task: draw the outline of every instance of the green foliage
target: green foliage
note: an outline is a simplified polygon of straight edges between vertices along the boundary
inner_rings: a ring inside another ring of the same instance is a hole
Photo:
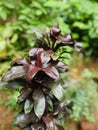
[[[34,27],[41,29],[45,28],[47,26],[49,27],[57,23],[59,23],[63,34],[66,33],[71,33],[72,31],[73,38],[81,42],[83,42],[83,44],[86,50],[85,53],[87,55],[92,55],[97,57],[98,55],[97,51],[98,49],[98,43],[97,45],[98,37],[98,10],[97,12],[98,7],[98,3],[94,0],[69,0],[65,2],[61,1],[54,0],[33,0],[35,1],[29,0],[19,0],[15,1],[11,0],[3,0],[1,1],[0,2],[0,59],[6,60],[10,60],[10,58],[14,58],[12,59],[18,58],[24,55],[24,53],[20,51],[22,50],[26,50],[26,51],[35,44],[33,40],[32,39],[33,36],[32,29]]]
[[[94,74],[87,69],[86,68],[83,72],[82,76],[81,76],[79,81],[77,81],[70,83],[69,87],[67,89],[66,95],[69,100],[71,101],[72,105],[72,113],[70,117],[72,119],[76,121],[80,121],[81,119],[85,117],[88,121],[94,121],[94,117],[93,113],[94,107],[98,105],[98,103],[97,98],[98,100],[97,84],[91,79],[95,77],[95,74]]]
[[[4,106],[8,107],[12,110],[17,110],[18,109],[17,98],[19,94],[17,91],[15,91],[13,92],[7,89],[8,90],[4,89],[7,91],[9,97],[7,102],[3,104],[5,105]],[[12,93],[13,93],[13,94],[12,95]]]

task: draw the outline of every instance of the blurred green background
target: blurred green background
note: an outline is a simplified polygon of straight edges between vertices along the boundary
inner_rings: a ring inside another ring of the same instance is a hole
[[[82,42],[84,47],[83,54],[86,56],[92,56],[96,58],[98,57],[98,51],[97,53],[98,47],[98,5],[97,0],[1,0],[0,3],[0,62],[4,61],[3,63],[7,62],[7,64],[3,64],[3,68],[1,69],[0,70],[0,74],[2,74],[2,69],[8,65],[8,61],[11,59],[19,57],[25,54],[24,53],[23,51],[27,51],[28,49],[34,45],[34,43],[32,39],[32,28],[36,28],[43,29],[54,25],[58,23],[59,23],[61,29],[63,33],[72,33],[73,38],[80,42]]]
[[[98,80],[98,61],[97,63],[98,55],[98,1],[96,0],[0,0],[0,76],[9,68],[11,61],[17,58],[23,57],[26,53],[30,47],[34,46],[34,41],[32,40],[33,34],[32,28],[36,28],[43,29],[47,27],[50,27],[59,23],[59,25],[61,29],[63,34],[66,33],[71,33],[73,38],[77,41],[81,42],[83,45],[83,49],[81,55],[73,54],[72,63],[71,62],[72,71],[74,74],[73,78],[78,79],[78,75],[80,75],[80,71],[82,71],[85,67],[89,67],[91,69],[85,72],[87,79],[80,76],[81,82],[80,80],[78,84],[75,84],[76,88],[79,88],[78,91],[74,88],[66,90],[68,91],[68,92],[67,96],[69,100],[72,100],[73,106],[73,115],[70,116],[73,118],[79,121],[83,115],[87,117],[89,121],[90,120],[93,120],[91,115],[90,117],[90,111],[95,104],[92,102],[88,101],[89,99],[93,97],[93,101],[94,99],[96,104],[96,100],[98,95],[97,89],[98,85],[94,85],[91,80],[91,79],[95,78],[94,79]],[[11,101],[10,106],[16,107],[15,101],[14,101],[11,96]],[[90,63],[85,64],[84,62],[86,59],[90,59]],[[76,67],[83,63],[82,67]],[[94,71],[95,75],[94,75],[89,71]],[[84,105],[83,103],[84,99],[86,103]],[[92,86],[94,86],[93,90],[92,92]],[[73,86],[73,83],[72,84],[68,86]],[[15,95],[13,99],[16,99]],[[85,86],[87,86],[86,90]],[[2,105],[2,101],[1,99],[1,103]],[[80,58],[83,57],[83,59]],[[88,81],[88,83],[85,82]],[[79,106],[81,107],[76,107]]]

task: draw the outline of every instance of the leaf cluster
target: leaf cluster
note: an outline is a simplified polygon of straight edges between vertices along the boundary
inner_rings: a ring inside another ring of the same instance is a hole
[[[59,55],[55,54],[58,49],[59,51],[59,48],[64,46],[64,47],[68,46],[73,47],[81,47],[81,45],[76,43],[72,38],[70,34],[61,35],[61,30],[60,30],[58,25],[54,25],[49,31],[46,31],[34,30],[35,32],[40,33],[43,35],[40,37],[35,36],[36,41],[37,43],[37,47],[34,47],[29,50],[28,54],[28,58],[18,59],[13,62],[11,67],[8,72],[5,73],[2,78],[2,86],[6,86],[12,89],[16,89],[19,91],[18,102],[20,106],[21,110],[19,114],[16,118],[14,122],[14,124],[24,130],[26,129],[29,130],[45,130],[43,129],[52,130],[50,129],[57,130],[63,130],[66,114],[70,113],[69,112],[67,108],[68,103],[66,99],[66,91],[61,80],[60,73],[65,73],[68,69],[66,63],[61,62],[60,58],[63,54],[63,52],[62,51],[62,55]]]

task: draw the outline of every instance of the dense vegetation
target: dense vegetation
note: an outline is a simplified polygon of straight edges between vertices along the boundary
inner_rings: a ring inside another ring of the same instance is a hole
[[[2,0],[4,1],[0,1],[0,59],[5,59],[12,58],[12,56],[17,57],[18,57],[23,54],[21,54],[21,49],[26,50],[30,47],[34,45],[34,43],[32,39],[32,28],[42,28],[42,29],[47,26],[49,27],[57,23],[59,23],[63,33],[71,33],[72,31],[73,38],[83,43],[84,46],[86,51],[83,52],[87,55],[91,55],[97,57],[98,55],[97,51],[98,49],[98,43],[97,45],[98,37],[98,10],[97,12],[98,7],[98,3],[94,0],[70,0],[63,2],[65,1],[49,0],[33,0],[35,1],[29,0],[19,0],[15,1],[11,0]],[[15,52],[19,51],[18,52],[18,53]],[[26,38],[29,37],[28,39]]]

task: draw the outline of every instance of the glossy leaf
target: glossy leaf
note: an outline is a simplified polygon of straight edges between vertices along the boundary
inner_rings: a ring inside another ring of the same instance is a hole
[[[59,78],[59,73],[57,69],[54,67],[46,67],[48,68],[44,68],[43,71],[50,77],[54,79],[59,80],[60,76]]]
[[[72,44],[73,42],[73,40],[70,34],[66,34],[62,36],[58,36],[57,39],[57,41],[58,39],[60,43],[66,44],[67,43]]]
[[[25,114],[30,113],[33,107],[33,101],[29,99],[28,98],[25,102],[24,107]]]
[[[60,84],[58,85],[54,87],[53,86],[52,92],[55,97],[60,101],[63,101],[65,98],[65,91],[61,85]]]
[[[54,108],[53,103],[53,102],[49,96],[47,96],[46,99],[47,99],[48,107],[49,111],[53,111]]]
[[[28,65],[29,64],[28,60],[24,58],[25,59],[19,59],[15,60],[12,64],[18,63],[16,64],[20,65]]]
[[[62,73],[63,72],[69,71],[68,70],[68,66],[65,64],[61,62],[57,62],[59,63],[56,65],[57,70]]]
[[[50,37],[51,39],[55,38],[55,40],[57,36],[60,35],[60,31],[61,32],[59,28],[59,25],[56,25],[52,27],[50,31]]]
[[[26,67],[26,76],[28,80],[32,80],[34,77],[38,72],[39,71],[42,69],[31,64],[27,66]]]
[[[36,58],[38,53],[43,51],[43,48],[31,48],[29,52],[29,56],[35,58]]]
[[[21,91],[19,96],[18,97],[18,101],[21,102],[25,100],[32,91],[32,89],[30,88],[23,88]]]
[[[41,118],[45,110],[45,98],[41,90],[35,90],[33,93],[34,107],[34,111],[36,115],[39,119]]]
[[[23,112],[21,113],[17,116],[15,121],[14,122],[15,125],[28,124],[32,122],[34,122],[38,121],[38,120],[34,113],[32,112],[33,113],[24,114]]]
[[[23,66],[16,66],[14,67],[13,67],[9,70],[11,71],[9,71],[3,75],[2,80],[3,81],[8,81],[12,80],[16,78],[20,78],[25,76],[25,70]]]
[[[55,124],[52,114],[48,113],[49,114],[45,114],[42,118],[42,119],[44,122],[46,126],[47,130],[55,130]]]

